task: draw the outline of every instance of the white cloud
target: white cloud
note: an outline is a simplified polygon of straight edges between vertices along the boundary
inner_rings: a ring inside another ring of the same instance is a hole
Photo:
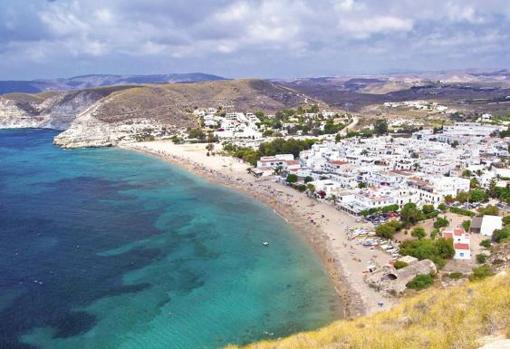
[[[340,56],[345,62],[357,63],[359,55],[365,55],[383,70],[389,62],[398,65],[398,58],[405,55],[412,62],[412,57],[431,56],[430,62],[442,63],[445,54],[453,55],[457,52],[475,65],[482,58],[469,55],[471,51],[481,52],[496,48],[510,51],[509,38],[506,34],[510,32],[510,1],[504,0],[223,0],[214,1],[184,0],[108,0],[59,0],[51,3],[39,0],[28,0],[21,2],[10,1],[0,2],[0,71],[11,71],[13,66],[24,67],[34,62],[56,70],[61,62],[75,60],[108,66],[113,60],[133,69],[141,65],[132,62],[157,61],[166,62],[171,67],[186,66],[195,61],[194,70],[206,70],[213,65],[230,72],[233,61],[240,72],[248,67],[242,62],[251,61],[261,72],[272,63],[268,58],[282,60],[282,69],[298,73],[304,69],[337,69]]]

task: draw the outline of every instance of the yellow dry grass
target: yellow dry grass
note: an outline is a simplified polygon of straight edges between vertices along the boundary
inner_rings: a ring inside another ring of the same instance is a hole
[[[480,347],[480,338],[490,335],[510,334],[510,274],[502,273],[496,276],[474,283],[466,283],[460,286],[443,289],[426,290],[419,294],[404,300],[391,310],[351,320],[337,321],[326,327],[315,331],[300,333],[284,339],[272,341],[262,341],[245,347],[253,349],[267,349],[352,348],[402,349],[417,348],[437,349],[450,348],[460,349]],[[230,345],[229,349],[238,348]]]

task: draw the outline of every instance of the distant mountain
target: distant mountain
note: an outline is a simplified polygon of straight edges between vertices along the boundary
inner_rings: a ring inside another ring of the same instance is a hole
[[[132,85],[175,83],[187,83],[209,81],[226,80],[225,78],[214,75],[201,73],[184,73],[182,74],[164,74],[142,75],[123,75],[95,74],[79,76],[69,78],[51,79],[46,79],[27,81],[0,81],[0,94],[12,93],[15,92],[34,93],[46,91],[58,91],[75,90],[107,86]]]

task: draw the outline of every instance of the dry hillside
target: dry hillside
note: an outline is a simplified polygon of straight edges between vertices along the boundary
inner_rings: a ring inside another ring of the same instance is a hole
[[[236,111],[253,111],[262,110],[268,112],[275,112],[284,108],[297,106],[305,103],[307,97],[291,89],[267,81],[257,80],[231,80],[227,81],[220,81],[184,84],[148,85],[120,91],[107,98],[97,110],[95,115],[99,120],[107,122],[117,122],[134,118],[144,118],[156,120],[164,123],[170,121],[174,123],[186,124],[190,119],[190,113],[197,107],[233,106]],[[309,103],[314,102],[308,98]]]
[[[480,348],[490,337],[510,337],[510,274],[503,272],[496,276],[480,281],[445,289],[426,290],[416,296],[406,299],[402,303],[391,310],[348,321],[339,321],[319,330],[294,335],[288,338],[272,341],[264,341],[245,347],[253,349],[307,349],[311,348],[388,349],[407,349],[411,348],[436,349],[454,348],[459,349]]]

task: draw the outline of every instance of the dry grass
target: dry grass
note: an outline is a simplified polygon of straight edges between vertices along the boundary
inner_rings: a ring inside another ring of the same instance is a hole
[[[364,348],[390,349],[429,348],[433,349],[446,348],[478,348],[480,337],[501,334],[510,335],[510,275],[506,272],[477,283],[468,283],[454,288],[429,290],[407,299],[391,310],[348,321],[339,321],[316,331],[297,334],[285,339],[273,341],[264,341],[245,347],[255,349],[286,348],[290,349],[321,348]],[[230,349],[237,348],[231,345]]]

